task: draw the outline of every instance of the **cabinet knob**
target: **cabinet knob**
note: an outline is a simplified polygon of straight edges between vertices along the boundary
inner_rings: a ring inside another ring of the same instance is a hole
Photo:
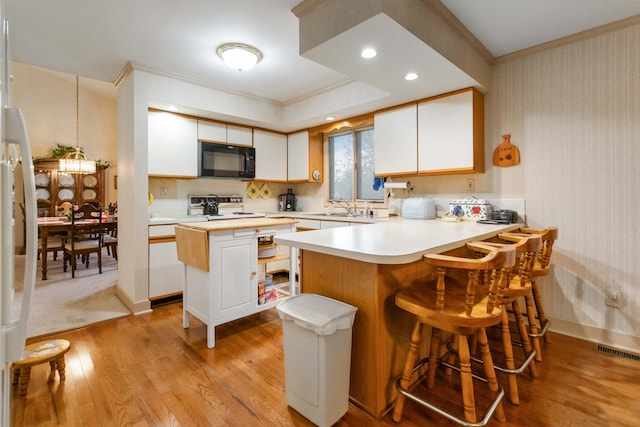
[[[252,272],[252,276],[256,276],[257,274],[257,272],[253,271]]]

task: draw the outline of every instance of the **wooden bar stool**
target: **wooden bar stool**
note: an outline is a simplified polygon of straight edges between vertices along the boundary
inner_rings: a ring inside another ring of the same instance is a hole
[[[528,366],[530,375],[534,378],[538,376],[534,358],[536,354],[529,337],[530,331],[525,321],[523,313],[518,301],[523,298],[528,301],[526,305],[529,319],[534,315],[531,274],[536,256],[541,247],[541,236],[536,234],[529,235],[504,233],[499,235],[498,239],[507,243],[486,242],[487,246],[474,247],[468,244],[469,248],[476,251],[483,256],[489,253],[491,247],[501,248],[506,244],[515,244],[516,252],[518,258],[515,267],[506,271],[507,278],[502,300],[503,307],[500,331],[504,357],[504,364],[494,363],[495,369],[507,374],[510,401],[515,405],[519,405],[519,396],[517,384],[517,375],[523,372]],[[520,337],[520,342],[517,344],[512,341],[507,307],[511,308]],[[522,348],[524,353],[520,364],[516,366],[514,354],[514,348]],[[478,363],[482,360],[472,359]]]
[[[395,383],[399,392],[392,419],[397,422],[401,421],[404,404],[407,397],[455,422],[465,425],[485,425],[495,411],[497,420],[505,421],[504,411],[501,402],[504,392],[498,385],[488,344],[485,328],[500,323],[502,315],[502,291],[505,286],[506,275],[503,270],[512,267],[515,262],[515,248],[512,244],[497,248],[477,243],[477,245],[489,248],[489,253],[480,259],[431,254],[425,255],[424,261],[437,267],[437,278],[435,282],[413,284],[397,293],[395,297],[395,305],[416,316],[416,322],[411,335],[411,340],[402,375]],[[414,381],[413,376],[424,364],[428,364],[427,377],[427,386],[430,390],[435,386],[436,369],[438,364],[457,370],[460,374],[464,412],[464,419],[452,411],[443,409],[411,392],[416,384],[421,381],[421,377]],[[484,373],[493,400],[482,421],[477,423],[473,379],[478,377],[472,374],[468,338],[474,334],[478,335],[478,341],[482,354]],[[432,326],[429,356],[416,364],[418,347],[421,339],[423,325]],[[453,335],[453,349],[457,354],[459,366],[452,365],[456,354],[450,353],[439,359],[441,331]],[[488,280],[487,292],[481,292],[479,282],[483,277]],[[466,278],[461,281],[456,278],[455,272],[466,273]]]
[[[57,370],[61,381],[65,381],[65,354],[70,350],[70,342],[62,339],[51,340],[38,342],[25,346],[21,360],[17,361],[12,364],[13,374],[13,379],[12,383],[14,387],[19,384],[19,389],[22,396],[26,395],[27,390],[30,378],[31,367],[37,365],[44,363],[49,362],[51,370],[49,378],[53,379]]]
[[[550,270],[550,260],[552,253],[554,243],[558,236],[558,227],[550,227],[540,230],[528,228],[520,228],[518,233],[527,234],[537,234],[541,235],[542,241],[542,246],[532,270],[532,285],[533,303],[535,307],[536,314],[535,319],[530,319],[530,323],[535,323],[537,331],[530,334],[532,338],[536,352],[535,362],[542,362],[542,354],[540,342],[540,338],[543,338],[545,342],[551,342],[547,333],[551,323],[545,314],[542,302],[539,284],[536,278],[547,276]]]

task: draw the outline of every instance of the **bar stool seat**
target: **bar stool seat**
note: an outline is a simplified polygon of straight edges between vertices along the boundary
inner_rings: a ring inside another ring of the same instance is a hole
[[[497,382],[486,334],[485,328],[500,323],[502,312],[501,300],[506,278],[503,269],[512,267],[515,262],[515,249],[513,245],[506,245],[501,248],[490,247],[479,242],[476,244],[488,248],[489,254],[480,259],[431,254],[425,255],[424,261],[437,267],[437,278],[436,282],[416,283],[396,293],[395,304],[416,317],[402,375],[395,383],[399,393],[394,409],[393,420],[397,422],[401,421],[405,400],[408,398],[462,425],[485,425],[494,413],[499,421],[505,421],[504,412],[501,401],[504,394]],[[436,369],[439,364],[460,372],[464,418],[453,412],[452,408],[445,409],[413,393],[414,386],[423,378],[413,379],[414,375],[427,363],[427,388],[432,389],[435,384]],[[493,401],[481,422],[477,423],[473,378],[477,376],[472,374],[468,338],[477,333],[478,344],[481,348],[484,372]],[[429,355],[416,364],[417,352],[422,336],[423,324],[432,327]],[[457,354],[449,353],[439,360],[441,331],[453,335],[452,349],[458,354],[459,366],[452,365]],[[460,281],[454,273],[460,270],[467,274],[467,279]],[[488,280],[487,286],[488,292],[480,292],[480,281]]]
[[[25,346],[21,360],[17,361],[12,364],[13,374],[13,379],[12,383],[14,387],[19,384],[19,391],[22,396],[26,395],[31,373],[31,367],[48,362],[49,362],[51,370],[49,378],[53,379],[57,370],[61,381],[65,381],[65,354],[70,350],[70,342],[63,339],[55,339],[33,343]]]

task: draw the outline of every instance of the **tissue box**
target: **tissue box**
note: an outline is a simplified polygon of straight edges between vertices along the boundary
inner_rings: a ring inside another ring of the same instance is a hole
[[[480,220],[486,220],[491,218],[492,206],[483,199],[478,199],[473,198],[469,199],[457,199],[449,203],[449,213],[458,217],[464,220],[471,220],[475,221]]]

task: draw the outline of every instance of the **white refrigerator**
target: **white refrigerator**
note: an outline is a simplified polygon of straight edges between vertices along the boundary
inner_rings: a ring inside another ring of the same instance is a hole
[[[33,167],[28,139],[23,114],[19,109],[9,107],[8,37],[9,25],[5,18],[5,1],[0,0],[0,21],[2,25],[2,39],[0,43],[0,97],[2,104],[0,111],[0,134],[2,138],[0,144],[0,323],[1,415],[1,427],[9,426],[11,385],[11,363],[20,359],[24,347],[33,291],[35,286],[37,254],[37,231],[36,202]],[[24,187],[26,245],[23,294],[19,312],[15,314],[12,309],[15,287],[15,261],[16,253],[14,225],[16,219],[15,182],[22,182]],[[22,179],[15,179],[14,174],[21,170]]]

